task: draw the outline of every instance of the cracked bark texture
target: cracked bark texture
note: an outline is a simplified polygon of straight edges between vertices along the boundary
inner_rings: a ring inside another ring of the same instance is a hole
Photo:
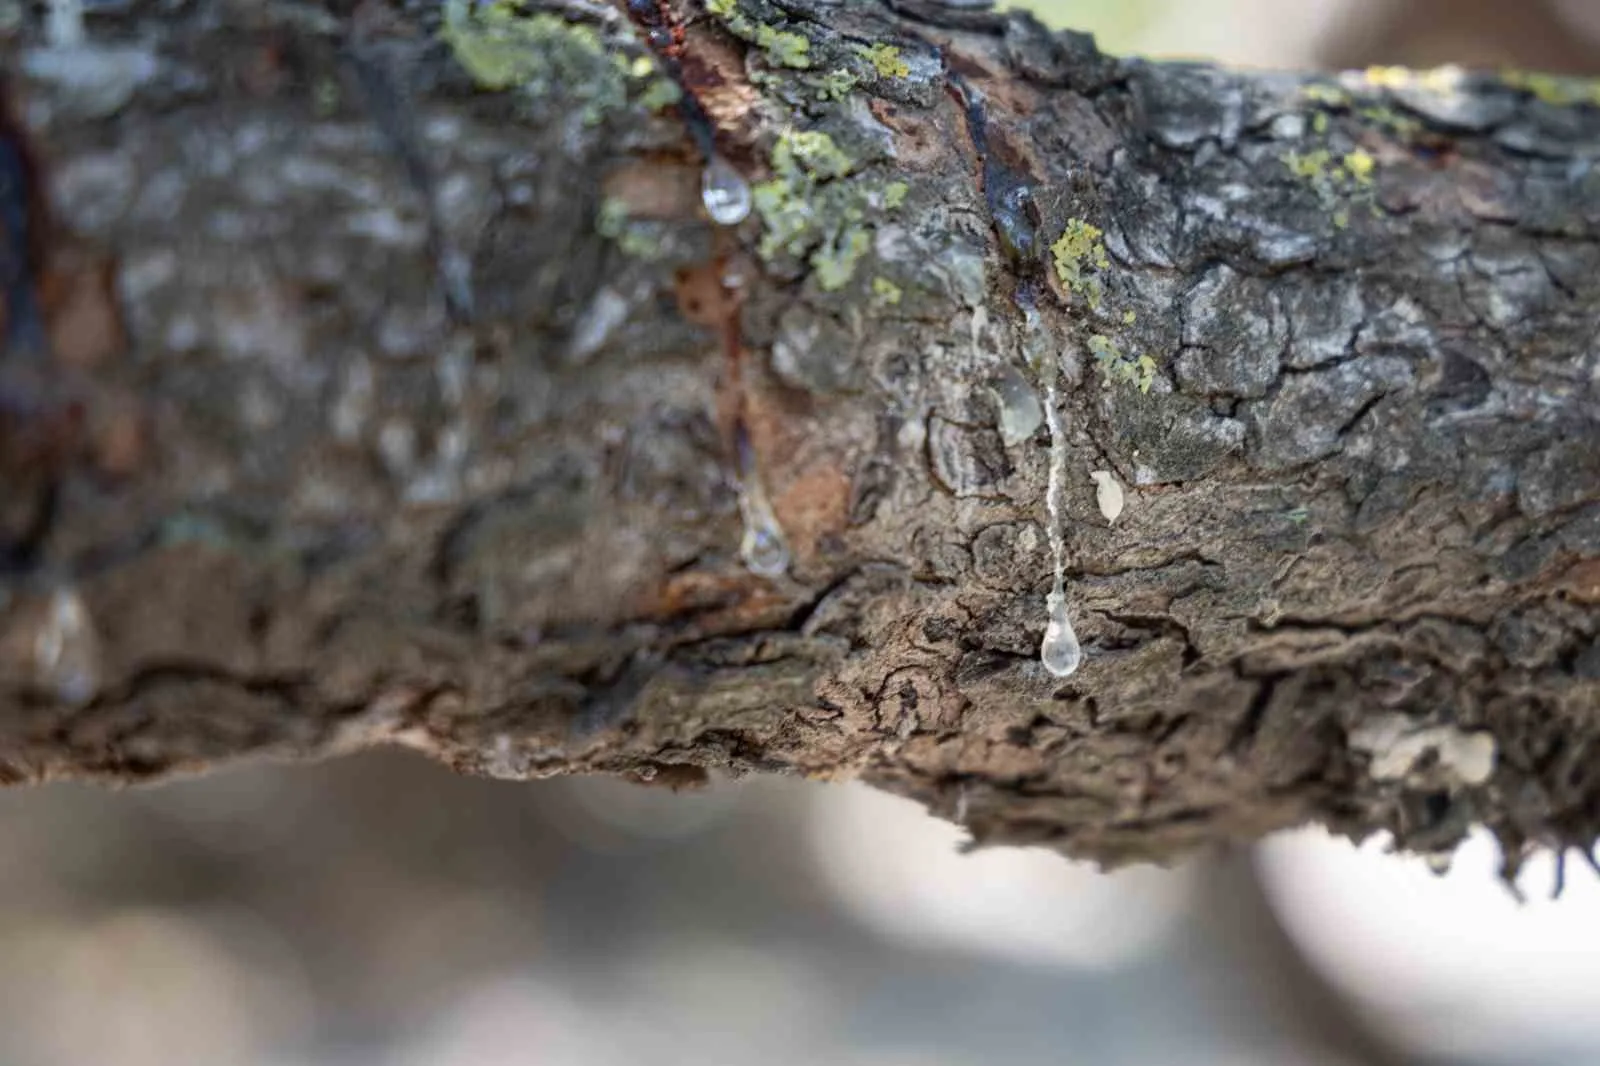
[[[1508,874],[1531,847],[1589,846],[1600,825],[1600,169],[1600,115],[1586,86],[1392,71],[1312,79],[1101,57],[1087,39],[967,5],[739,1],[731,18],[689,3],[552,6],[588,36],[548,39],[527,85],[485,90],[441,40],[435,4],[124,4],[90,19],[91,78],[29,22],[4,42],[11,108],[36,157],[51,211],[47,260],[35,264],[50,344],[6,353],[0,463],[11,562],[0,597],[0,772],[14,783],[78,775],[126,782],[255,755],[315,757],[387,742],[418,748],[464,771],[514,777],[600,771],[678,785],[713,770],[863,777],[966,824],[977,842],[1043,844],[1106,862],[1155,860],[1309,821],[1437,854],[1481,821],[1506,843]],[[784,133],[825,131],[848,173],[800,172],[801,194],[855,211],[778,246],[771,216],[720,230],[698,208],[705,139],[755,183],[773,175]],[[1038,355],[1059,381],[1067,450],[1067,586],[1085,665],[1060,681],[1038,663],[1051,570],[1044,506],[1049,436],[1002,437],[1000,397],[1034,386]],[[794,555],[784,577],[755,577],[741,563],[735,434],[743,433]],[[1437,745],[1395,765],[1369,741],[1376,726],[1493,737],[1492,773],[1466,773]],[[700,106],[649,112],[608,57],[644,58],[654,45]],[[1128,501],[1114,525],[1095,506],[1094,470],[1115,472]],[[1104,232],[1059,271],[1048,247],[1077,222]],[[1129,370],[1139,354],[1155,362],[1147,393]]]

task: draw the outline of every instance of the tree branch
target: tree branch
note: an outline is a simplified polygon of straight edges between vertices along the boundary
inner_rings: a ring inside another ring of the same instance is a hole
[[[1022,15],[922,2],[565,3],[548,11],[468,4],[196,3],[175,14],[97,14],[80,44],[28,23],[6,45],[17,144],[36,154],[51,221],[8,173],[8,263],[23,263],[7,324],[38,300],[44,336],[13,328],[0,382],[0,519],[11,562],[0,597],[0,766],[13,782],[86,775],[130,781],[252,754],[316,757],[378,742],[408,744],[465,770],[513,777],[600,771],[682,784],[710,769],[864,776],[964,823],[979,842],[1044,843],[1109,862],[1153,859],[1310,820],[1440,853],[1481,820],[1507,844],[1509,874],[1530,846],[1588,846],[1600,821],[1600,433],[1599,97],[1591,83],[1391,70],[1316,79],[1111,59]],[[1058,448],[1064,604],[1084,651],[1080,669],[1058,678],[1040,664],[1056,529],[1045,505],[1052,450]],[[750,185],[754,212],[733,226],[707,219],[700,190],[708,153],[726,161],[711,206],[733,220]]]

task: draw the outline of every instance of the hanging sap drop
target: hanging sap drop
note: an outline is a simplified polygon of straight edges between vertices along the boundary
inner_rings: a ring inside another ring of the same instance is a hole
[[[73,705],[81,705],[92,701],[100,686],[101,658],[99,638],[85,602],[75,589],[67,587],[54,592],[34,641],[34,665],[38,680],[62,702]]]
[[[756,575],[769,578],[776,578],[786,573],[790,563],[790,552],[781,528],[764,495],[758,487],[744,487],[740,493],[740,507],[744,521],[744,529],[739,552],[747,568]]]
[[[749,216],[753,203],[752,191],[746,180],[728,161],[719,156],[712,156],[702,172],[702,201],[709,216],[719,225],[728,226],[738,225]]]
[[[750,571],[759,576],[773,578],[781,576],[787,571],[790,560],[789,550],[780,530],[774,525],[747,524],[741,543],[741,556]]]
[[[1082,657],[1081,647],[1069,619],[1064,594],[1059,590],[1054,590],[1047,596],[1048,620],[1041,648],[1041,659],[1046,669],[1055,676],[1064,678],[1074,673],[1079,667]]]
[[[739,475],[738,486],[738,503],[744,526],[740,549],[741,558],[751,572],[763,577],[776,578],[786,573],[790,563],[790,551],[780,525],[767,497],[757,464],[755,451],[747,429],[742,420],[735,425],[734,446]]]
[[[1049,433],[1049,459],[1046,482],[1047,533],[1050,541],[1053,569],[1052,589],[1047,598],[1047,625],[1041,645],[1041,660],[1048,671],[1056,677],[1067,677],[1076,671],[1081,661],[1081,649],[1068,616],[1064,587],[1066,555],[1063,513],[1067,458],[1067,442],[1059,410],[1060,400],[1056,385],[1057,368],[1053,363],[1040,369],[1044,390],[1043,419]],[[1037,336],[1037,315],[1029,303],[1023,306],[1027,336]]]

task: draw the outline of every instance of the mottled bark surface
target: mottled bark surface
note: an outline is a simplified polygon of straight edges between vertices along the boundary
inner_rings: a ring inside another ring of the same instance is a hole
[[[1109,59],[1026,18],[922,3],[566,4],[488,32],[464,5],[451,35],[437,6],[198,2],[131,5],[90,19],[86,45],[61,46],[28,22],[5,43],[11,106],[35,152],[54,218],[35,272],[46,343],[14,336],[4,360],[0,472],[10,565],[0,597],[0,768],[15,782],[82,774],[126,781],[254,754],[313,756],[396,741],[470,771],[515,776],[603,770],[680,783],[711,769],[863,776],[964,822],[979,842],[1037,842],[1108,861],[1153,858],[1312,820],[1436,853],[1483,820],[1511,847],[1588,845],[1600,825],[1600,170],[1600,109],[1588,84],[1383,71],[1321,80]],[[1057,374],[1065,432],[1067,591],[1085,665],[1062,681],[1038,661],[1052,567],[1044,502],[1051,439],[1027,401]],[[786,574],[763,578],[742,563],[739,484],[758,472],[793,555]],[[758,212],[733,229],[705,218],[698,185],[707,140],[757,187]],[[1113,524],[1096,504],[1095,470],[1115,475],[1127,505]],[[698,107],[660,107],[673,66]]]

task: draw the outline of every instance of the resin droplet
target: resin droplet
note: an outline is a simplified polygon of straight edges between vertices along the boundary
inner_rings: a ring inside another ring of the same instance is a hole
[[[735,455],[738,466],[738,501],[744,527],[740,550],[741,556],[747,568],[759,576],[777,578],[787,571],[791,557],[782,529],[768,500],[757,463],[755,451],[745,426],[741,420],[736,424],[734,437]]]
[[[1045,398],[1044,410],[1050,445],[1046,495],[1047,526],[1053,565],[1053,593],[1059,597],[1064,584],[1066,548],[1065,543],[1063,509],[1067,461],[1065,432],[1058,410],[1059,398],[1054,379],[1054,367],[1044,375]]]
[[[84,0],[49,0],[46,27],[46,38],[51,47],[64,49],[81,47],[85,42],[86,37],[84,25]]]
[[[750,214],[754,202],[748,181],[727,161],[719,156],[713,156],[704,168],[702,175],[702,201],[709,216],[719,225],[734,226],[744,221]]]
[[[1114,523],[1123,511],[1125,504],[1125,493],[1113,474],[1107,471],[1093,471],[1089,476],[1097,485],[1096,493],[1097,503],[1102,514],[1108,521]]]
[[[1014,446],[1029,440],[1044,421],[1044,411],[1033,389],[1018,371],[1009,366],[1003,367],[994,384],[994,391],[999,407],[998,427],[1004,445]]]
[[[739,551],[747,569],[760,576],[774,578],[781,576],[787,571],[790,561],[790,552],[782,531],[770,506],[758,489],[745,488],[740,491],[740,507],[744,520],[744,531]]]
[[[95,696],[100,684],[100,652],[99,639],[84,601],[76,590],[58,589],[52,597],[43,622],[34,638],[34,665],[38,681],[64,703],[76,705],[87,703]]]
[[[1047,625],[1041,647],[1041,660],[1048,671],[1058,677],[1070,676],[1081,662],[1081,649],[1068,617],[1064,585],[1066,553],[1063,512],[1063,500],[1066,476],[1066,437],[1058,410],[1059,398],[1055,383],[1055,370],[1053,366],[1044,374],[1045,398],[1045,419],[1050,438],[1050,453],[1046,493],[1047,516],[1054,575],[1052,589],[1047,598]]]
[[[1082,657],[1081,648],[1070,621],[1064,594],[1058,589],[1051,592],[1047,598],[1048,621],[1041,647],[1041,659],[1046,669],[1056,677],[1066,677],[1078,670]]]

